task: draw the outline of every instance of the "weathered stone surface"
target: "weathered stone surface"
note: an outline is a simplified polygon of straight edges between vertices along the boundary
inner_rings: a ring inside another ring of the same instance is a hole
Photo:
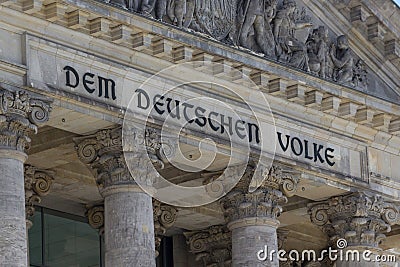
[[[0,266],[5,267],[13,266],[20,267],[25,267],[27,264],[27,254],[26,234],[25,211],[24,176],[23,162],[19,159],[13,159],[11,153],[8,158],[4,158],[4,152],[0,150],[0,171],[1,175],[0,198],[0,218]]]
[[[249,169],[246,174],[236,186],[233,190],[228,193],[221,201],[227,223],[232,223],[238,220],[249,218],[265,218],[275,220],[281,214],[282,210],[281,205],[287,202],[287,198],[285,195],[291,196],[295,193],[297,186],[298,178],[292,176],[284,173],[281,168],[277,166],[272,167],[259,170],[255,175],[261,178],[256,178],[259,186],[254,192],[249,192],[249,186],[254,170]]]
[[[232,258],[234,267],[245,266],[263,267],[266,266],[279,266],[279,262],[276,256],[272,261],[267,257],[266,261],[261,261],[257,258],[257,254],[259,250],[264,250],[266,245],[269,251],[274,249],[277,250],[278,246],[276,228],[266,225],[251,225],[243,227],[232,229]]]
[[[32,221],[30,221],[30,217],[34,215],[35,210],[34,205],[41,203],[41,198],[49,194],[54,178],[52,177],[53,173],[48,171],[41,170],[30,165],[26,165],[24,174],[25,194],[25,208],[27,224],[28,230],[32,225]]]
[[[153,199],[153,216],[154,222],[155,242],[156,256],[158,256],[161,243],[163,235],[165,234],[167,230],[173,226],[177,218],[177,216],[178,210],[175,208],[171,206],[162,203],[155,199]]]
[[[19,91],[15,92],[0,88],[0,173],[2,174],[0,180],[1,184],[0,188],[0,217],[2,218],[0,224],[0,266],[27,266],[27,260],[26,225],[24,181],[24,163],[27,156],[25,153],[29,147],[31,139],[28,136],[37,132],[37,124],[47,121],[50,109],[48,102],[33,98],[30,94],[24,91]]]
[[[47,121],[51,109],[48,101],[39,100],[33,97],[28,93],[24,91],[11,91],[1,88],[0,89],[0,99],[1,103],[0,108],[0,148],[19,151],[23,153],[29,148],[31,139],[30,140],[29,135],[37,133],[37,125]]]
[[[311,217],[311,221],[317,225],[323,227],[323,230],[327,233],[331,240],[333,245],[339,245],[335,243],[341,239],[347,240],[346,247],[361,247],[368,248],[374,251],[379,249],[379,245],[385,238],[385,233],[390,232],[391,226],[399,222],[400,213],[398,205],[385,201],[380,195],[371,195],[361,192],[357,192],[349,195],[334,197],[326,201],[310,205],[309,213]]]
[[[104,228],[105,220],[104,209],[104,205],[95,205],[88,208],[85,214],[88,219],[88,222],[91,227],[97,230],[98,230],[100,235],[104,235]]]
[[[104,212],[105,260],[106,266],[155,266],[155,241],[152,197],[143,191],[137,184],[132,175],[137,175],[136,179],[147,179],[152,176],[152,168],[147,168],[148,164],[152,164],[141,151],[134,150],[141,144],[145,143],[145,136],[133,136],[127,148],[136,155],[126,163],[122,146],[122,128],[118,128],[102,130],[92,135],[81,137],[75,139],[77,152],[80,159],[94,170],[100,192],[104,198]],[[136,164],[132,174],[126,164]],[[102,225],[94,225],[101,230]],[[149,146],[149,150],[157,148]]]
[[[218,225],[216,226],[212,226],[207,229],[199,231],[187,232],[183,234],[187,237],[187,242],[189,246],[189,251],[196,255],[196,260],[202,263],[203,266],[210,266],[227,267],[232,265],[232,255],[231,251],[232,245],[232,235],[230,231],[223,225]]]
[[[127,266],[150,267],[155,267],[155,253],[154,230],[152,198],[137,187],[133,187],[132,190],[128,189],[110,189],[105,195],[105,258],[106,266]]]

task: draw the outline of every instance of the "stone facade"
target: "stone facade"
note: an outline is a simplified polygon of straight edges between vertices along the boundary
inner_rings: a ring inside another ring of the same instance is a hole
[[[33,194],[24,194],[24,163],[27,157],[26,150],[30,145],[30,136],[37,133],[38,124],[48,121],[50,108],[49,101],[45,101],[34,97],[29,93],[25,91],[17,91],[15,92],[2,88],[0,89],[1,109],[0,113],[1,121],[1,147],[0,156],[1,160],[2,184],[3,184],[0,195],[1,202],[4,203],[0,211],[3,219],[0,228],[0,261],[2,266],[26,266],[27,262],[26,221],[26,215],[30,215],[29,203],[35,199],[28,199],[28,202],[24,200],[26,196],[31,197]],[[41,181],[36,180],[37,184],[34,182],[35,191],[38,195],[43,193]],[[28,203],[28,208],[26,214],[25,207],[26,203]],[[29,171],[26,179],[34,178],[38,177],[29,177]]]
[[[372,256],[400,255],[399,213],[400,209],[400,55],[399,51],[400,9],[390,0],[375,1],[303,0],[121,0],[101,1],[69,0],[48,2],[0,0],[0,174],[0,218],[0,266],[28,266],[27,234],[38,206],[86,217],[89,225],[98,231],[104,241],[104,266],[155,266],[172,260],[178,266],[352,266],[389,266],[394,264],[325,258],[319,260],[282,260],[277,257],[278,250],[314,251],[318,253],[327,249],[356,253],[371,252]],[[181,205],[199,197],[190,188],[201,188],[210,200],[206,205]],[[168,192],[174,183],[188,191]],[[169,196],[167,204],[162,201],[163,194]]]

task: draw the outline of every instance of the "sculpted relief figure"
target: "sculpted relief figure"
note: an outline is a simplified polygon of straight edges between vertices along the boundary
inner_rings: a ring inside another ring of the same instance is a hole
[[[353,78],[353,57],[350,50],[347,37],[344,35],[342,35],[337,38],[337,45],[332,44],[330,52],[330,57],[332,61],[333,67],[333,80],[338,82],[343,83],[351,82]]]
[[[329,47],[328,27],[320,26],[312,30],[308,35],[307,41],[298,39],[304,34],[297,30],[312,28],[311,18],[306,13],[305,7],[300,12],[295,0],[103,0],[106,2],[170,23],[182,28],[189,28],[194,31],[205,34],[228,45],[237,45],[253,51],[263,53],[265,57],[279,60],[280,62],[311,73],[320,77],[331,79],[339,83],[343,83],[364,89],[368,88],[367,71],[364,62],[360,60],[356,61],[353,56],[346,35],[337,36],[336,42]]]
[[[328,54],[328,30],[324,26],[320,26],[312,31],[312,33],[310,34],[306,43],[307,49],[307,53],[308,55],[310,72],[323,78],[326,78],[326,73],[328,58],[327,60]]]
[[[276,44],[276,52],[278,56],[278,60],[282,62],[288,63],[290,65],[309,72],[308,59],[306,45],[295,37],[296,30],[309,27],[313,25],[309,22],[299,22],[295,20],[296,4],[295,0],[284,0],[282,8],[278,11],[275,19],[274,20],[274,33]]]
[[[275,17],[276,13],[277,0],[244,0],[239,7],[239,16],[242,16],[241,22],[239,28],[239,44],[244,47],[250,49],[253,47],[250,36],[253,30],[256,43],[265,56],[275,58],[275,47],[271,24],[272,19]]]
[[[365,63],[361,60],[358,60],[353,69],[353,75],[352,82],[355,87],[367,88],[368,84],[368,73],[366,69]]]
[[[195,0],[168,0],[167,10],[168,16],[173,23],[180,27],[188,28],[193,19],[195,4]]]

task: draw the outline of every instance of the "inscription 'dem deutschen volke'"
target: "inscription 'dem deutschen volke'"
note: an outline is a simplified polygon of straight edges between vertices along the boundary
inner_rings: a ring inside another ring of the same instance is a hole
[[[164,96],[158,95],[154,97],[152,105],[150,103],[150,98],[145,91],[141,89],[137,89],[138,97],[138,109],[147,109],[151,106],[159,115],[163,115],[166,110],[168,113],[179,112],[170,117],[180,120],[179,107],[182,106],[183,112],[183,116],[189,123],[193,123],[202,128],[209,124],[210,128],[215,132],[219,132],[222,134],[226,131],[231,134],[237,134],[241,140],[247,139],[249,143],[255,142],[256,144],[260,144],[260,130],[257,124],[239,120],[233,123],[232,117],[223,115],[215,112],[210,112],[207,118],[204,114],[207,110],[199,106],[194,109],[195,118],[188,119],[189,115],[187,114],[188,108],[194,108],[193,105],[166,97],[165,110],[160,109],[164,104],[159,101],[164,99]],[[330,147],[303,139],[286,134],[284,138],[282,133],[278,131],[277,136],[279,146],[284,153],[290,152],[297,157],[300,157],[313,162],[319,162],[331,166],[335,166],[334,157],[334,149]],[[77,88],[81,82],[86,92],[94,96],[97,90],[97,97],[102,98],[116,100],[116,84],[114,80],[107,78],[88,72],[80,76],[77,70],[70,66],[64,66],[66,86],[73,88]],[[215,125],[216,118],[219,114],[220,121]],[[174,103],[174,107],[171,107],[171,103]]]

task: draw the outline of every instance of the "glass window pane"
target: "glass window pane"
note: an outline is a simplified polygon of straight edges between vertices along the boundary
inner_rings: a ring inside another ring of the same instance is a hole
[[[45,213],[44,221],[45,223],[45,248],[46,266],[69,267],[93,267],[100,266],[100,247],[99,237],[97,231],[93,229],[86,223],[81,222]]]
[[[41,210],[40,208],[36,208],[34,215],[31,219],[33,223],[32,227],[30,228],[28,233],[29,237],[28,236],[29,244],[29,250],[30,264],[34,266],[42,266],[42,227],[41,214]]]

